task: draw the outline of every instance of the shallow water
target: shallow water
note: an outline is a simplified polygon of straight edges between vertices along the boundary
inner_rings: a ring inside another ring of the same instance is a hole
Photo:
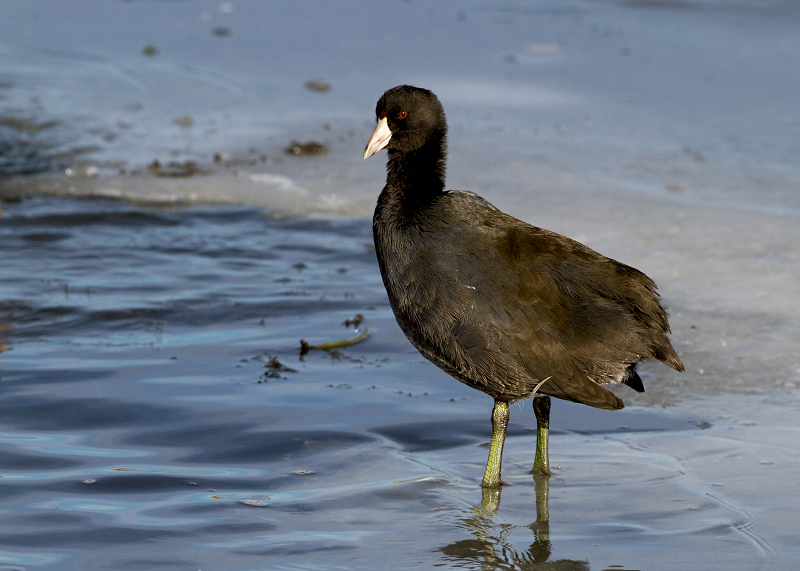
[[[148,209],[117,202],[32,199],[6,205],[0,232],[3,253],[2,445],[0,486],[9,525],[1,535],[3,569],[296,569],[453,567],[511,569],[544,568],[571,569],[704,567],[709,548],[719,568],[746,569],[785,561],[798,543],[774,532],[797,506],[772,503],[776,482],[763,489],[761,478],[770,473],[795,493],[798,453],[796,428],[757,425],[739,409],[720,419],[720,409],[736,407],[736,397],[718,395],[712,413],[696,405],[659,410],[632,406],[616,414],[555,402],[550,455],[558,468],[550,483],[550,523],[544,530],[537,521],[535,484],[530,475],[535,423],[529,406],[514,406],[505,458],[502,500],[482,503],[480,487],[489,429],[490,399],[455,382],[423,360],[403,338],[393,320],[377,270],[368,222],[360,220],[274,219],[248,207]],[[370,334],[364,342],[334,352],[312,351],[300,358],[299,339],[315,344],[357,337],[353,327],[343,324],[360,313]]]
[[[800,177],[798,5],[785,2],[505,2],[383,2],[369,11],[360,3],[217,1],[6,0],[0,6],[0,414],[0,488],[4,524],[0,529],[0,569],[398,569],[434,567],[480,569],[788,569],[800,555],[796,518],[800,503],[798,411],[800,376]],[[454,381],[421,358],[398,331],[380,282],[368,220],[384,178],[382,155],[362,162],[361,151],[374,126],[373,105],[384,89],[406,81],[431,88],[442,98],[450,123],[448,187],[473,190],[522,219],[571,236],[652,276],[670,308],[674,343],[688,369],[683,376],[655,363],[641,366],[647,393],[618,389],[628,408],[611,413],[556,401],[553,406],[548,524],[537,510],[546,491],[530,477],[535,424],[529,403],[514,406],[504,460],[502,498],[482,494],[479,485],[486,459],[491,399]],[[300,354],[300,339],[316,344],[355,338],[369,329],[366,341],[334,351]],[[294,142],[323,144],[328,154],[287,155]],[[314,79],[328,80],[328,92],[306,88]]]

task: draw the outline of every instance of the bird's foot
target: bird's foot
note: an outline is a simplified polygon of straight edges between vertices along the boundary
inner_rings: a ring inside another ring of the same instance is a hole
[[[534,477],[548,477],[552,476],[552,473],[548,466],[534,466],[531,472]]]

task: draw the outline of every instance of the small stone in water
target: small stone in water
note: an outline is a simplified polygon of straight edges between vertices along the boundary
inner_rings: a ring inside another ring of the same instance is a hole
[[[321,93],[329,91],[331,87],[330,81],[323,79],[317,79],[315,80],[310,80],[306,82],[305,87],[310,90]]]
[[[191,127],[194,123],[192,115],[188,113],[182,115],[173,119],[173,123],[177,125],[182,127],[187,128]]]
[[[293,473],[294,475],[299,476],[304,476],[313,475],[314,473],[313,471],[307,470],[298,470]]]
[[[302,156],[300,155],[323,155],[327,153],[328,149],[324,144],[313,141],[304,144],[296,141],[293,141],[290,146],[285,149],[286,154]]]
[[[246,505],[254,507],[264,507],[268,505],[267,501],[262,499],[257,499],[253,500],[240,500],[239,502],[245,505]]]

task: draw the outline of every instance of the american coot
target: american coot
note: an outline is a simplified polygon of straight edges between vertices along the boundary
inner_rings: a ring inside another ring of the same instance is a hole
[[[569,238],[530,225],[503,213],[473,192],[444,190],[447,122],[438,98],[428,90],[404,85],[388,90],[376,104],[377,126],[365,150],[364,159],[384,148],[388,148],[387,181],[378,199],[373,221],[374,240],[381,273],[394,314],[403,332],[423,356],[460,381],[495,398],[489,458],[482,483],[487,489],[501,485],[501,458],[511,402],[532,397],[537,423],[537,445],[533,472],[549,476],[548,443],[550,396],[609,410],[624,408],[622,400],[601,385],[621,382],[640,392],[645,389],[634,367],[641,359],[654,358],[681,372],[683,365],[668,339],[669,325],[654,282],[640,271],[606,257]]]

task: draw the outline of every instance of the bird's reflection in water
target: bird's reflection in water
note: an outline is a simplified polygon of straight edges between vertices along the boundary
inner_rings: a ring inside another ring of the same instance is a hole
[[[455,542],[440,549],[449,563],[457,563],[459,567],[485,570],[542,571],[589,571],[589,563],[585,561],[565,560],[548,561],[553,550],[549,535],[549,511],[548,507],[549,485],[549,476],[533,476],[535,486],[537,519],[528,526],[533,533],[532,542],[527,548],[518,548],[510,543],[509,535],[517,527],[510,524],[493,522],[493,517],[499,507],[502,488],[482,490],[483,497],[480,505],[473,507],[472,514],[461,521],[462,526],[468,529],[473,538]]]

